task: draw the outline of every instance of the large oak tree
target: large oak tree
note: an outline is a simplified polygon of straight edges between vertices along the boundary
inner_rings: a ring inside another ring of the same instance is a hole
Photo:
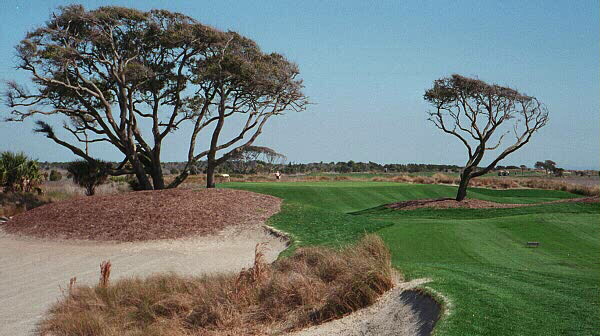
[[[122,7],[103,7],[88,11],[78,4],[60,8],[45,25],[28,33],[17,47],[18,67],[33,76],[29,86],[11,82],[6,93],[6,102],[13,112],[9,120],[20,121],[33,116],[57,115],[64,117],[63,133],[59,134],[47,119],[38,120],[36,130],[90,163],[97,161],[85,149],[89,143],[105,142],[115,147],[123,156],[122,162],[110,168],[110,175],[135,174],[142,189],[160,189],[176,186],[183,182],[196,162],[205,158],[208,162],[208,187],[214,186],[214,168],[253,143],[260,134],[269,118],[290,109],[305,110],[306,102],[297,66],[279,54],[262,52],[255,42],[234,32],[223,32],[202,24],[187,16],[162,10],[141,11]],[[166,185],[161,167],[161,154],[165,138],[185,124],[189,123],[191,130],[187,147],[187,164],[174,181]],[[223,130],[227,123],[240,127],[236,133],[225,138]],[[202,142],[204,132],[208,134],[206,143]]]
[[[460,182],[456,198],[459,202],[466,197],[468,184],[471,179],[486,174],[491,170],[503,159],[529,142],[533,134],[546,125],[548,118],[548,112],[544,105],[536,98],[519,92],[514,89],[494,84],[489,84],[477,79],[469,78],[455,74],[451,76],[435,80],[433,87],[425,92],[424,99],[434,107],[433,111],[429,112],[430,120],[442,131],[459,139],[467,149],[468,159],[460,175]],[[497,150],[496,154],[487,165],[480,166],[487,152]],[[514,139],[509,144],[503,147],[503,142],[508,134]]]

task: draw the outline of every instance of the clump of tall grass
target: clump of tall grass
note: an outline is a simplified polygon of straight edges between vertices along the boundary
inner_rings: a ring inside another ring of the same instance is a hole
[[[93,287],[80,286],[71,289],[60,302],[54,305],[39,325],[37,333],[41,335],[169,335],[173,336],[194,335],[259,335],[272,332],[291,331],[337,318],[371,304],[386,291],[393,287],[391,260],[389,250],[377,235],[367,235],[355,245],[339,250],[319,247],[301,248],[288,258],[282,258],[272,264],[266,264],[260,248],[256,248],[254,265],[238,274],[195,277],[184,277],[172,274],[159,274],[144,279],[132,278],[116,281]]]
[[[565,191],[576,194],[586,196],[600,196],[600,186],[589,186],[574,184],[548,179],[543,179],[535,178],[531,179],[525,178],[505,178],[480,177],[471,179],[469,187],[480,187],[498,189],[506,189],[527,188]],[[389,178],[379,177],[372,178],[371,181],[382,182],[386,181],[391,182],[427,184],[457,184],[461,181],[458,177],[454,177],[439,173],[437,173],[430,177],[424,176],[418,176],[400,175]]]
[[[460,180],[456,177],[449,176],[441,173],[435,173],[430,177],[436,181],[436,183],[443,184],[458,184]]]
[[[576,184],[567,183],[559,181],[554,181],[546,179],[524,179],[523,181],[519,181],[522,186],[524,187],[540,189],[559,190],[566,191],[568,192],[585,196],[600,196],[600,188],[598,185],[594,186],[588,186]]]

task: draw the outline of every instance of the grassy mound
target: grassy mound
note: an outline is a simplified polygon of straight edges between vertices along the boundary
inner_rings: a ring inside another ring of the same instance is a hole
[[[143,279],[139,278],[120,280],[112,284],[103,285],[103,280],[97,287],[75,287],[69,290],[62,301],[56,304],[39,326],[38,335],[95,335],[99,336],[128,335],[169,335],[173,336],[192,335],[261,335],[267,332],[288,331],[334,319],[371,304],[382,294],[393,286],[392,271],[389,251],[380,238],[374,235],[367,235],[355,245],[339,251],[320,247],[299,249],[290,257],[281,259],[270,265],[264,263],[258,246],[254,266],[236,275],[227,275],[186,278],[175,275],[158,275]]]

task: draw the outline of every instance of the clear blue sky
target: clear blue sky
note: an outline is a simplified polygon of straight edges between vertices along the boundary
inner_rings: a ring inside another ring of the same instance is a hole
[[[353,160],[357,161],[437,163],[464,164],[466,151],[457,140],[441,133],[426,120],[427,105],[421,97],[434,79],[456,73],[510,86],[537,97],[549,107],[551,119],[549,125],[533,138],[531,143],[505,160],[501,164],[532,165],[536,160],[552,159],[565,168],[598,169],[600,149],[599,80],[599,1],[453,1],[210,1],[194,0],[190,1],[82,1],[87,8],[112,4],[143,9],[160,8],[181,12],[222,30],[234,30],[257,41],[264,50],[280,52],[299,65],[306,87],[305,91],[314,104],[305,113],[289,113],[272,121],[257,144],[269,146],[287,155],[290,160],[298,162]],[[14,47],[27,31],[44,22],[57,6],[73,3],[68,1],[2,0],[0,14],[0,79],[27,79],[14,69]],[[59,161],[73,159],[72,154],[31,131],[32,123],[18,124],[0,123],[0,150],[21,150],[40,160]],[[164,161],[184,160],[186,134],[178,134],[168,142]],[[92,153],[105,159],[121,158],[108,148],[94,148]],[[0,115],[5,115],[6,107],[0,107]]]

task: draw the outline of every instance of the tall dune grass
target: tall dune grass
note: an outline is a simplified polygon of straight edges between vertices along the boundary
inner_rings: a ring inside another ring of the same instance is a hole
[[[586,186],[548,179],[538,178],[520,178],[516,179],[508,178],[478,177],[471,180],[469,186],[472,187],[477,187],[501,189],[508,189],[527,188],[551,190],[558,190],[565,191],[585,196],[600,196],[600,186]],[[384,182],[382,181],[407,183],[428,184],[450,184],[455,185],[459,183],[459,178],[437,173],[430,177],[424,176],[416,176],[402,175],[389,178],[376,177],[370,180],[374,181]]]
[[[293,255],[270,264],[264,262],[261,251],[257,248],[254,265],[238,274],[195,277],[183,277],[172,274],[155,275],[144,279],[130,278],[92,287],[76,287],[67,292],[62,300],[53,306],[39,325],[37,335],[96,335],[105,336],[128,335],[169,335],[173,336],[194,335],[260,335],[274,332],[294,330],[337,318],[371,304],[382,294],[393,286],[390,252],[377,235],[367,235],[355,245],[339,251],[320,247],[301,248]]]

